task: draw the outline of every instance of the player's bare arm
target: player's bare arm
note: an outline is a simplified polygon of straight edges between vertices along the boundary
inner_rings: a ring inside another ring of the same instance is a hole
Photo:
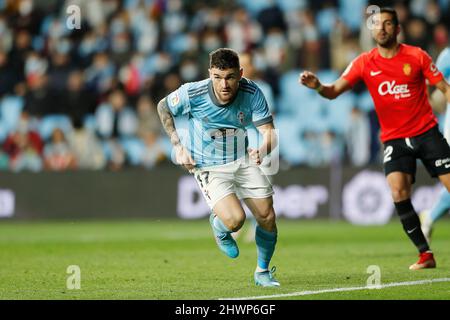
[[[448,104],[449,102],[450,104],[450,84],[444,79],[442,80],[436,84],[436,86],[445,96]]]
[[[309,88],[317,91],[321,96],[331,100],[336,98],[343,93],[352,88],[346,79],[341,78],[337,79],[334,83],[330,84],[322,84],[318,78],[315,74],[309,71],[305,71],[300,74],[298,82],[303,85]]]
[[[176,131],[173,117],[167,105],[165,97],[158,104],[157,108],[160,119],[164,129],[168,135],[170,139],[172,145],[174,146],[176,154],[176,159],[177,163],[184,166],[187,170],[191,170],[195,167],[195,163],[188,151],[184,148]]]
[[[270,154],[272,150],[276,148],[277,144],[277,136],[274,127],[273,122],[270,122],[257,127],[258,131],[260,132],[263,137],[263,143],[259,149],[253,149],[249,148],[249,156],[257,165],[261,165],[262,160],[266,155]]]

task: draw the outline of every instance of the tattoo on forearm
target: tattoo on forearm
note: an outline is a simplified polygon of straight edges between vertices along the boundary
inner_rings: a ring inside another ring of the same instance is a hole
[[[164,129],[168,135],[173,146],[180,144],[180,140],[176,131],[176,130],[173,117],[169,110],[168,105],[167,107],[166,99],[162,99],[158,104],[157,108],[160,119]]]

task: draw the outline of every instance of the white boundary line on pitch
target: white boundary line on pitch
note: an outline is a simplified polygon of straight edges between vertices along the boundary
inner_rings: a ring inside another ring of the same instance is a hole
[[[428,284],[440,282],[450,282],[450,278],[440,278],[436,279],[431,279],[415,281],[401,282],[392,283],[369,286],[354,287],[334,288],[312,291],[303,291],[283,294],[279,294],[258,296],[245,297],[231,298],[220,298],[217,300],[254,300],[276,298],[299,296],[313,295],[325,293],[342,292],[362,290],[373,290],[387,288],[391,287],[406,286],[411,286],[415,285]]]

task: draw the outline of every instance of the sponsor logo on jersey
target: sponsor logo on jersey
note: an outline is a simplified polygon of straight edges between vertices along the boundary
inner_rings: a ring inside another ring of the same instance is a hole
[[[382,71],[371,71],[370,74],[372,76],[376,76],[382,73]]]
[[[412,68],[410,64],[409,63],[405,63],[407,64],[404,64],[403,69],[403,71],[406,76],[410,76],[411,74]]]
[[[216,139],[216,138],[233,137],[237,135],[240,131],[239,129],[231,128],[221,128],[219,129],[211,130],[210,134],[211,138]]]
[[[430,65],[430,69],[433,74],[433,76],[438,76],[440,72],[437,67],[434,63],[431,63]]]
[[[403,84],[397,85],[395,80],[391,82],[390,81],[386,81],[381,83],[378,89],[378,93],[382,96],[384,96],[388,94],[396,96],[395,97],[395,99],[406,98],[410,97],[411,95],[410,91],[407,84]]]

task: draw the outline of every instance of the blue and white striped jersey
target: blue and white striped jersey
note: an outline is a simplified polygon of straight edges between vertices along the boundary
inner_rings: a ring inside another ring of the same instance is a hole
[[[187,116],[189,124],[188,133],[177,129],[178,134],[191,153],[197,167],[205,167],[226,164],[241,158],[247,153],[248,139],[246,127],[253,123],[256,127],[273,121],[265,98],[259,87],[251,80],[244,78],[240,79],[238,92],[234,100],[225,105],[220,105],[213,91],[212,82],[209,78],[204,80],[185,84],[167,96],[166,101],[169,108],[174,117]]]
[[[446,79],[450,82],[450,47],[448,47],[442,51],[438,57],[436,63],[437,68],[441,71]],[[447,104],[447,107],[444,122],[444,127],[443,131],[444,135],[447,140],[448,143],[450,143],[450,104]]]
[[[449,81],[450,81],[450,47],[448,47],[442,51],[439,56],[436,62],[436,65],[438,69],[442,72],[445,78]]]

